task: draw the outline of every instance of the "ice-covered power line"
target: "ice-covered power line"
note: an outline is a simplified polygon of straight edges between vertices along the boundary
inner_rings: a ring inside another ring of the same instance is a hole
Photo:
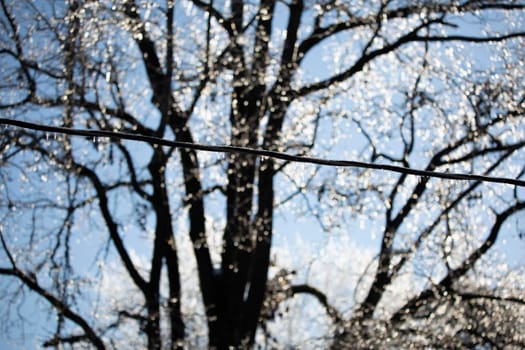
[[[90,137],[94,138],[101,137],[138,141],[156,145],[192,149],[202,151],[221,153],[242,153],[295,162],[314,164],[336,167],[341,167],[362,168],[380,170],[412,175],[416,176],[437,178],[466,181],[477,181],[507,184],[523,187],[525,187],[525,180],[511,178],[487,176],[482,175],[458,173],[449,173],[416,169],[394,165],[373,163],[348,160],[335,160],[304,156],[298,156],[282,152],[234,146],[218,145],[209,145],[168,140],[156,137],[120,132],[101,130],[78,129],[45,125],[29,122],[4,118],[0,118],[0,124],[8,125],[45,132]]]

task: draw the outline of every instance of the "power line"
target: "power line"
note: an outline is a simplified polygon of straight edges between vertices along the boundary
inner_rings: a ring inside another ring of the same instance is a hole
[[[287,153],[268,150],[234,146],[218,145],[209,145],[168,140],[156,137],[119,132],[100,130],[77,129],[45,125],[22,121],[15,120],[4,118],[0,118],[0,124],[15,126],[21,128],[53,133],[90,137],[105,137],[115,139],[122,139],[143,142],[155,145],[183,148],[218,153],[240,153],[249,154],[294,162],[314,164],[336,167],[345,167],[370,169],[387,171],[417,176],[466,181],[476,181],[507,184],[523,187],[525,187],[525,181],[513,178],[497,177],[472,174],[456,173],[449,173],[416,169],[388,164],[379,164],[366,162],[346,160],[334,160],[303,156],[292,155]]]

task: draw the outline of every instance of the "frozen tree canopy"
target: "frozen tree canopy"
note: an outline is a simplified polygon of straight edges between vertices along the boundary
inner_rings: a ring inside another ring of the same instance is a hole
[[[462,181],[361,168],[326,166],[239,152],[221,153],[100,136],[82,137],[14,126],[9,120],[58,127],[122,133],[186,143],[250,148],[325,159],[341,159],[434,172],[468,174],[525,181],[525,1],[473,0],[398,1],[394,0],[297,0],[63,1],[0,0],[0,117],[4,122],[0,129],[0,293],[2,320],[0,333],[15,346],[111,349],[136,348],[158,349],[413,348],[525,348],[525,263],[525,188],[521,185],[489,183],[478,178]]]

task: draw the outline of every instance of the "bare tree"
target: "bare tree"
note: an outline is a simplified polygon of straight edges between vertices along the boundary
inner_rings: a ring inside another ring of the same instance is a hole
[[[132,324],[138,331],[137,345],[152,349],[203,346],[220,349],[254,347],[258,339],[273,338],[266,325],[279,317],[278,307],[296,295],[309,295],[324,307],[333,327],[326,336],[333,347],[391,344],[448,346],[458,333],[465,344],[524,345],[525,340],[486,331],[481,324],[490,318],[475,311],[487,301],[504,312],[508,303],[523,304],[523,289],[507,286],[504,291],[488,288],[481,293],[468,292],[465,282],[490,262],[489,255],[509,224],[525,207],[522,191],[516,187],[484,184],[480,181],[456,182],[365,170],[336,170],[243,153],[211,154],[189,148],[139,144],[114,138],[79,138],[18,128],[4,128],[0,144],[2,273],[2,297],[6,299],[31,293],[47,301],[58,317],[44,346],[90,346],[100,349],[116,347],[124,329]],[[65,127],[121,132],[193,143],[220,144],[318,156],[355,159],[422,169],[524,178],[524,1],[419,1],[214,1],[13,1],[1,0],[1,61],[0,106],[2,117]],[[331,299],[327,290],[294,277],[286,269],[270,274],[272,238],[279,229],[276,213],[297,218],[306,215],[331,234],[355,231],[350,223],[364,220],[370,228],[362,233],[379,236],[380,247],[356,285],[351,286],[359,296],[344,309]],[[190,237],[207,331],[206,345],[196,339],[198,323],[191,321],[195,312],[183,304],[187,259],[181,259],[181,237]],[[466,320],[454,335],[422,322],[440,306],[461,303],[462,319],[484,319],[475,330]],[[130,292],[116,296],[101,291],[99,278],[117,255]],[[106,299],[121,299],[110,313],[98,313]],[[396,285],[410,272],[414,288],[396,290]]]

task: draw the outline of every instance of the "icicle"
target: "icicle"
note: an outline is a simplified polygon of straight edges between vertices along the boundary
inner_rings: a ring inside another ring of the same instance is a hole
[[[96,143],[97,149],[99,152],[103,150],[102,140],[99,136],[99,138],[97,138],[97,142]]]

